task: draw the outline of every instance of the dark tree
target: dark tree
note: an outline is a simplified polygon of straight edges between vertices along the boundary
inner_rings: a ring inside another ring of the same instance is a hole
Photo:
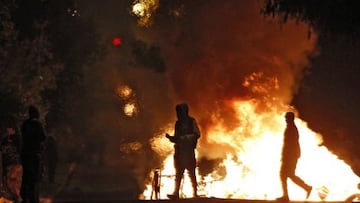
[[[64,124],[74,128],[83,128],[87,119],[89,110],[83,104],[86,99],[87,91],[84,85],[84,73],[87,67],[102,56],[104,50],[100,40],[100,36],[95,29],[94,23],[83,19],[74,0],[55,0],[51,1],[37,0],[2,0],[0,4],[0,95],[0,115],[15,115],[19,120],[23,115],[28,104],[36,104],[45,118],[47,128],[55,128]]]
[[[23,118],[24,111],[29,104],[37,105],[44,114],[47,110],[48,104],[42,100],[41,94],[44,90],[56,87],[55,79],[56,75],[62,70],[62,64],[54,60],[49,40],[46,34],[47,22],[40,20],[35,20],[24,28],[17,13],[21,7],[17,1],[6,0],[0,2],[0,40],[1,44],[0,49],[0,94],[1,100],[0,113],[3,115],[10,115],[19,119]]]
[[[321,31],[322,34],[333,34],[345,36],[353,35],[357,37],[360,33],[360,14],[357,0],[333,0],[327,1],[305,0],[265,0],[265,3],[261,13],[267,16],[278,16],[284,22],[291,18],[295,19],[298,21],[304,22],[308,24],[316,31]]]
[[[56,89],[45,92],[44,95],[51,104],[50,110],[47,119],[50,128],[54,128],[65,125],[78,132],[86,133],[83,126],[86,126],[89,111],[84,104],[87,100],[87,91],[92,91],[85,88],[84,75],[87,67],[104,54],[104,48],[101,43],[100,36],[96,30],[93,22],[84,19],[81,15],[81,10],[77,9],[76,1],[72,0],[57,0],[55,1],[50,1],[47,6],[47,17],[49,24],[47,31],[50,39],[55,57],[64,64],[64,69],[59,75],[56,80],[57,85]]]

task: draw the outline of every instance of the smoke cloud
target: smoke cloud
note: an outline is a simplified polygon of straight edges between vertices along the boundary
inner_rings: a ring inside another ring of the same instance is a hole
[[[259,111],[264,111],[268,108],[276,108],[276,105],[285,105],[289,104],[301,81],[304,70],[309,66],[309,57],[316,52],[316,37],[307,38],[309,29],[307,25],[289,22],[285,25],[280,25],[277,20],[265,18],[260,13],[261,1],[248,0],[236,1],[199,0],[169,1],[159,1],[159,7],[153,17],[153,24],[149,27],[140,27],[129,13],[129,4],[124,1],[113,1],[112,10],[105,9],[105,4],[92,9],[87,5],[88,16],[96,13],[99,26],[105,40],[120,34],[123,40],[121,47],[111,47],[105,60],[95,65],[97,69],[89,69],[87,73],[88,84],[94,98],[92,105],[97,111],[91,121],[92,127],[107,128],[106,135],[109,143],[113,144],[113,149],[120,151],[119,143],[132,143],[136,150],[143,149],[134,156],[127,156],[127,160],[134,158],[138,160],[132,167],[141,178],[148,176],[148,170],[161,162],[152,154],[149,140],[162,128],[175,120],[175,103],[186,102],[190,105],[190,112],[199,122],[202,132],[201,142],[206,143],[206,129],[214,123],[213,116],[222,117],[228,128],[239,124],[232,109],[227,107],[228,102],[238,99],[255,99],[265,103]],[[117,99],[114,92],[118,85],[128,85],[134,92],[130,99],[138,105],[139,111],[135,117],[122,116],[122,106],[129,101]],[[207,145],[202,145],[204,152]],[[271,107],[267,104],[271,100]],[[114,163],[118,157],[114,156]]]
[[[166,76],[171,90],[170,94],[175,102],[185,101],[189,103],[191,113],[200,121],[205,142],[207,126],[213,125],[212,116],[216,115],[224,119],[230,129],[232,125],[238,125],[231,108],[226,108],[227,102],[237,99],[255,99],[265,104],[261,108],[276,108],[276,105],[288,105],[291,101],[299,86],[305,69],[309,67],[309,58],[316,53],[316,36],[308,37],[309,29],[307,25],[290,22],[285,25],[280,25],[278,20],[263,17],[260,13],[261,1],[217,1],[184,1],[171,4],[167,3],[165,8],[161,4],[149,34],[145,35],[143,30],[136,30],[137,37],[149,43],[156,43],[160,45],[167,69]],[[272,100],[269,107],[268,100]]]

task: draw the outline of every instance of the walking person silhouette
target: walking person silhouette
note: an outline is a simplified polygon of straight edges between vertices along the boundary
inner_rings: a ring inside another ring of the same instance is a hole
[[[313,187],[307,184],[299,177],[295,173],[298,159],[300,158],[301,153],[299,141],[299,135],[298,130],[294,122],[295,116],[293,112],[286,112],[285,116],[286,124],[286,128],[284,132],[284,141],[282,151],[282,156],[280,172],[280,178],[283,192],[283,196],[276,199],[287,202],[289,201],[287,182],[287,179],[290,178],[294,183],[303,188],[306,192],[306,200],[309,197]]]

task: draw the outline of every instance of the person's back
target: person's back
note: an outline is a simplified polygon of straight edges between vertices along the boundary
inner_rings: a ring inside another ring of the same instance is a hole
[[[300,157],[301,151],[300,153],[299,134],[297,128],[294,122],[292,121],[288,121],[287,126],[284,133],[284,140],[283,153],[282,155],[283,161],[286,161],[290,159],[296,159]]]
[[[45,140],[45,136],[42,125],[38,119],[36,118],[30,118],[25,121],[24,122],[22,126],[22,139],[23,143],[22,148],[22,156],[39,154],[41,150],[41,143]]]
[[[176,147],[182,148],[180,149],[175,151],[181,151],[179,152],[186,151],[194,151],[195,147],[196,149],[196,144],[199,137],[198,138],[198,134],[195,134],[194,131],[194,127],[193,127],[195,120],[191,117],[188,118],[183,120],[178,120],[175,125],[175,127],[176,131],[175,136],[177,136],[179,141],[175,144],[175,148]]]
[[[21,157],[21,161],[23,166],[23,175],[21,187],[21,195],[23,202],[32,203],[39,203],[39,188],[41,160],[41,156],[42,144],[45,140],[45,133],[42,125],[39,119],[39,112],[36,107],[30,105],[29,110],[29,118],[23,122],[21,129],[22,143]]]

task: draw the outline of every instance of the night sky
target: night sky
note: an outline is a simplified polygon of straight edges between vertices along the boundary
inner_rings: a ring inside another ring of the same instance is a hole
[[[356,146],[360,129],[357,120],[360,108],[358,104],[359,98],[357,94],[360,60],[358,46],[355,39],[321,38],[315,32],[309,37],[309,28],[306,24],[290,22],[281,25],[276,20],[259,15],[260,1],[166,1],[155,11],[152,24],[147,27],[137,25],[137,17],[131,14],[131,1],[119,0],[79,0],[77,5],[81,16],[95,21],[104,41],[108,47],[106,59],[93,65],[97,71],[89,71],[89,88],[93,88],[94,94],[97,98],[101,98],[101,104],[109,104],[95,119],[104,121],[111,128],[116,128],[121,132],[123,139],[146,142],[153,135],[148,132],[155,132],[159,126],[172,122],[174,118],[174,106],[177,102],[188,101],[191,113],[197,117],[205,133],[207,127],[213,123],[208,117],[215,112],[227,119],[228,127],[236,125],[232,111],[222,107],[230,100],[238,98],[249,98],[264,99],[262,92],[252,92],[242,86],[242,80],[254,72],[263,72],[267,78],[256,81],[266,85],[275,76],[279,79],[280,89],[267,89],[273,97],[282,96],[274,103],[278,105],[293,104],[299,113],[299,117],[308,123],[313,130],[323,134],[324,144],[352,166],[355,172],[360,171],[360,163],[357,156],[360,152]],[[131,119],[116,120],[118,110],[107,98],[106,90],[111,92],[111,88],[123,84],[131,86],[136,92],[135,99],[142,108],[136,123]],[[120,46],[114,47],[111,40],[116,36],[120,36],[123,42]]]

